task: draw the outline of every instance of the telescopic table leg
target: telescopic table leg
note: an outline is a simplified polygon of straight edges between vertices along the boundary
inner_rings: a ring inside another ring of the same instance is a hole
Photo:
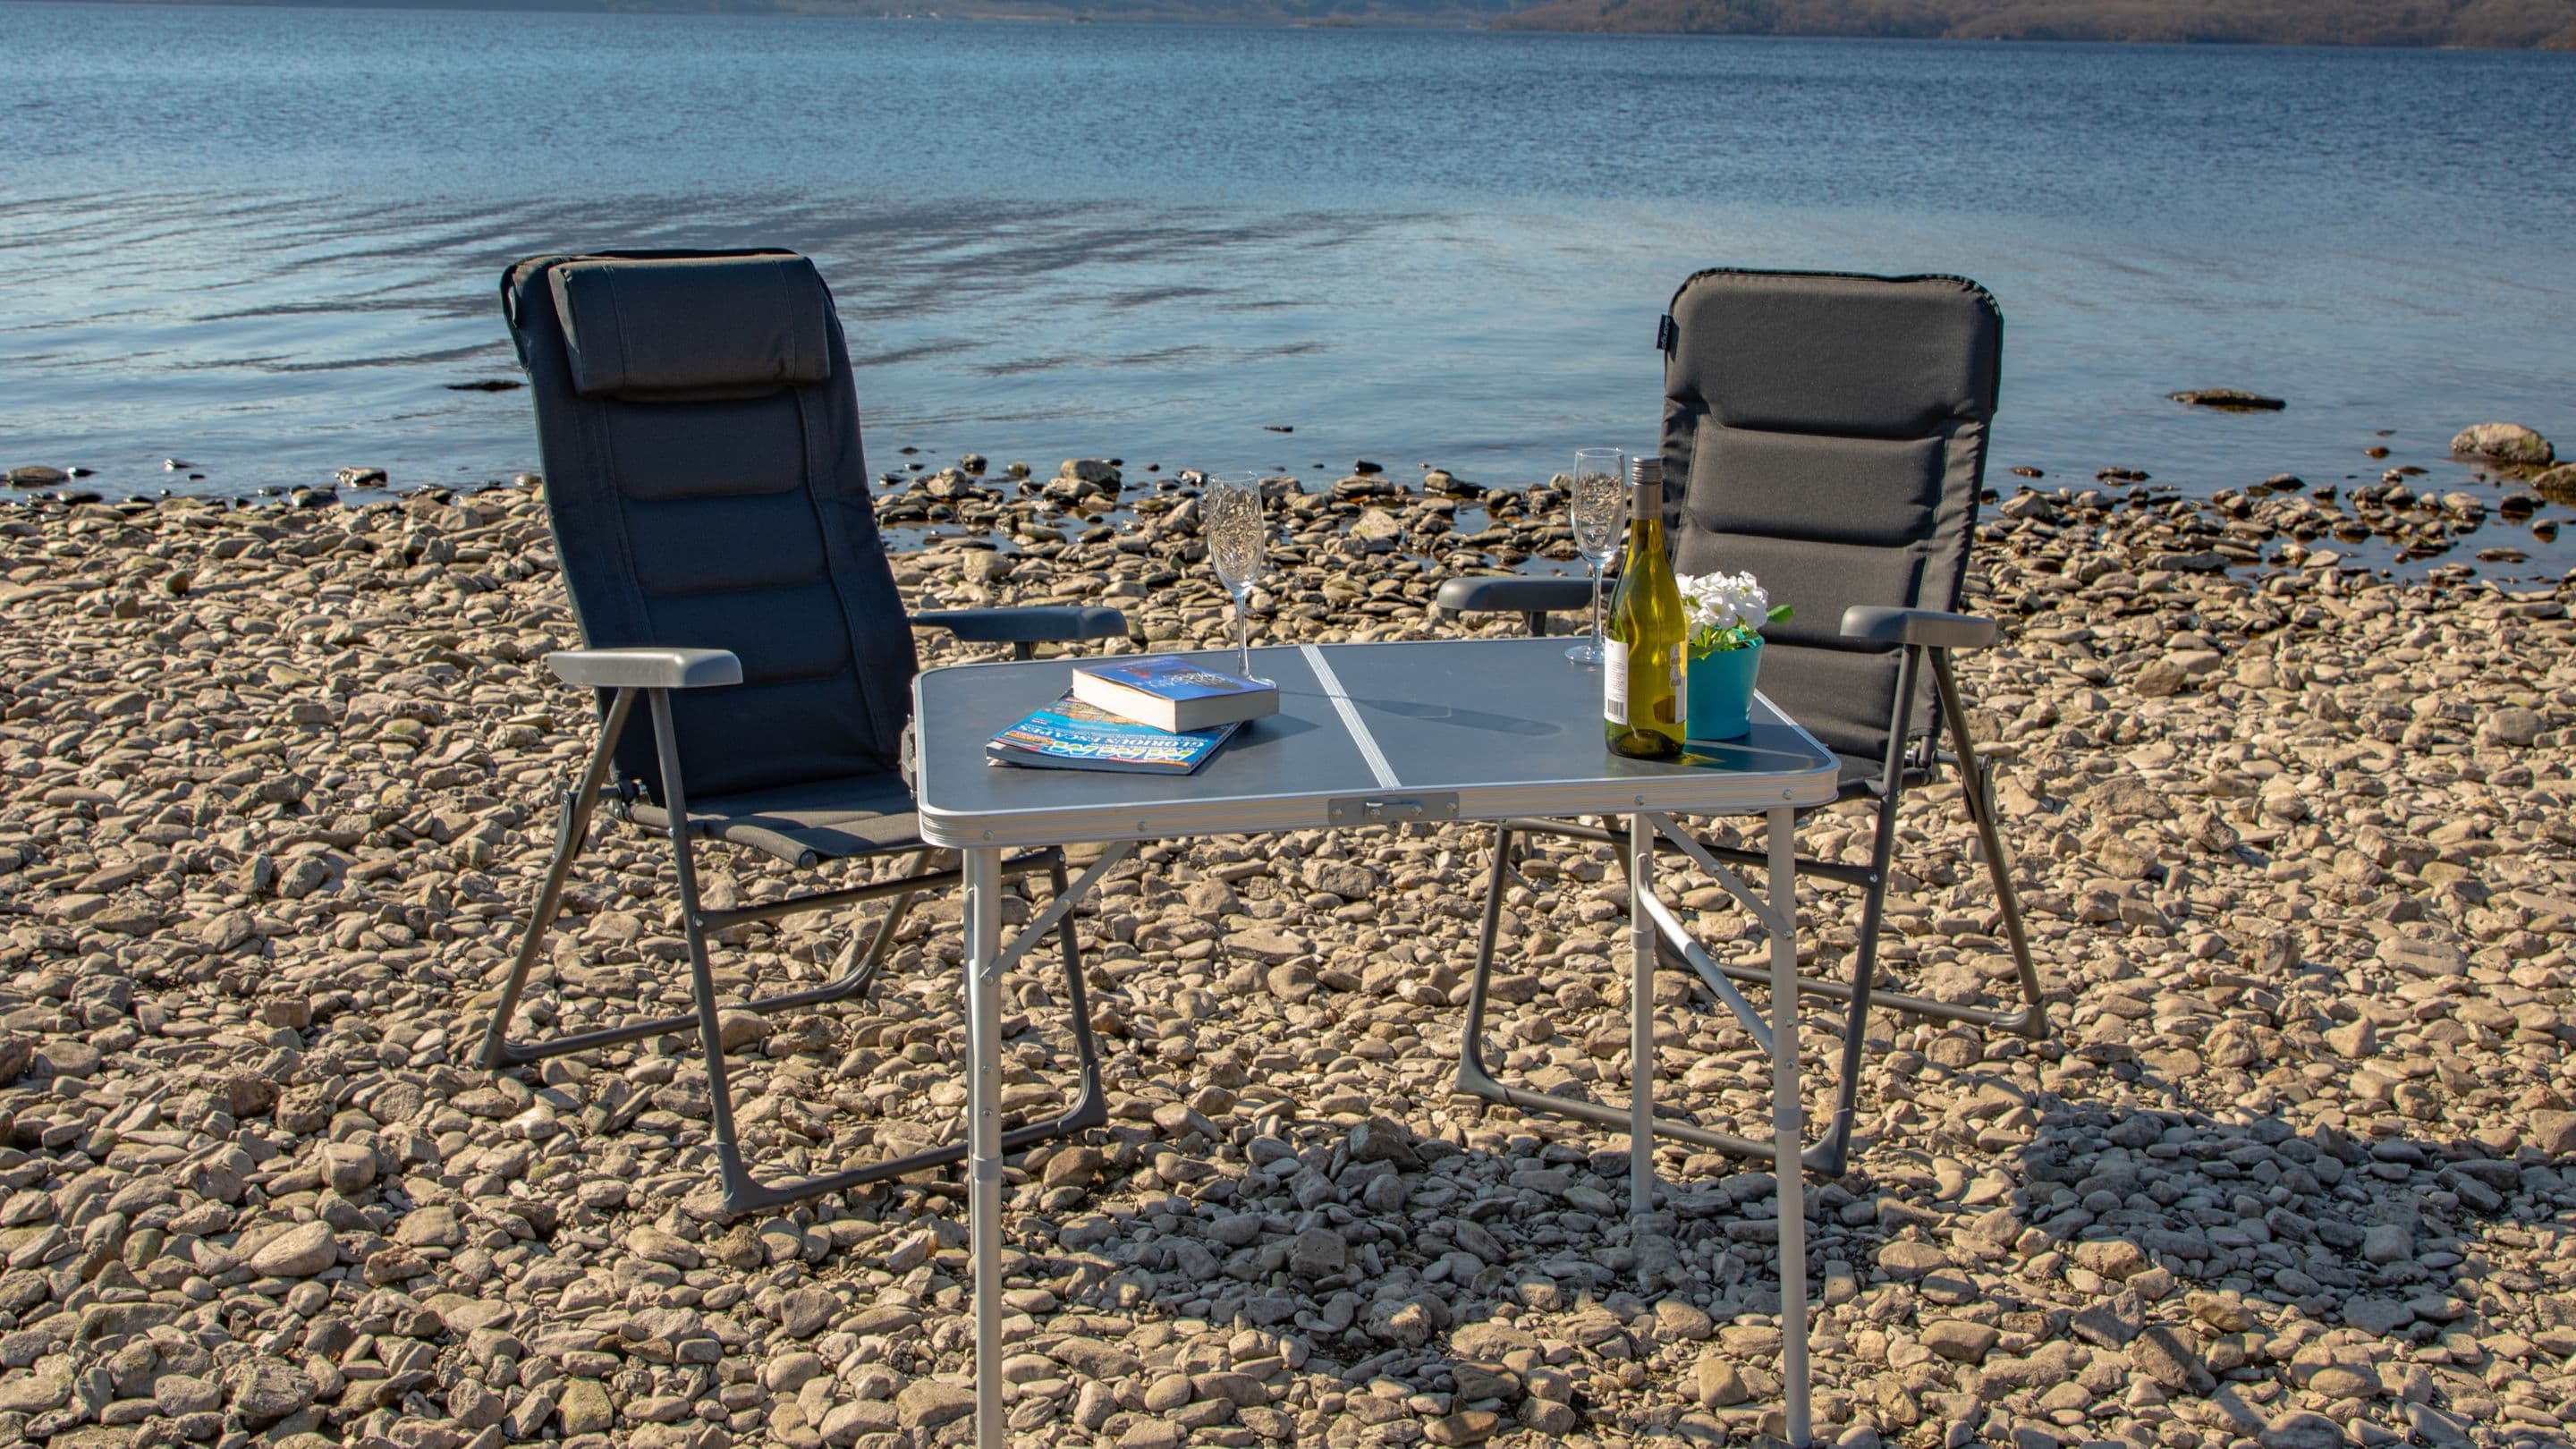
[[[975,1363],[977,1449],[1006,1449],[1009,1436],[1002,1405],[1002,1237],[1000,1229],[1002,1157],[1000,1057],[1001,850],[973,847],[964,854],[969,1089],[969,1155],[967,1164]]]
[[[1777,923],[1771,934],[1776,1195],[1779,1212],[1779,1260],[1787,1442],[1794,1449],[1807,1449],[1811,1439],[1802,1152],[1803,1137],[1798,1018],[1794,832],[1795,812],[1786,808],[1768,811],[1769,881]]]
[[[1631,1221],[1641,1221],[1653,1212],[1654,1172],[1654,972],[1659,954],[1657,930],[1645,903],[1654,890],[1653,871],[1656,837],[1651,815],[1641,812],[1629,816],[1628,876],[1631,893],[1631,1046],[1630,1063]]]

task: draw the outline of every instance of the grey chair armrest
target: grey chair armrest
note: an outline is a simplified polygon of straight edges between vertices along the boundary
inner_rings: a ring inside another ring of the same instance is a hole
[[[1535,615],[1555,611],[1587,609],[1591,603],[1591,585],[1587,579],[1537,578],[1510,576],[1473,576],[1448,579],[1439,588],[1435,602],[1442,611],[1454,614],[1505,612]]]
[[[695,648],[631,647],[624,648],[557,651],[545,655],[545,662],[558,678],[575,686],[599,688],[684,689],[741,684],[743,676],[739,657],[726,650]]]
[[[972,643],[1041,643],[1124,637],[1130,632],[1123,612],[1106,606],[1041,605],[1024,607],[941,610],[911,614],[909,621],[915,627],[946,629],[961,641]]]
[[[1844,612],[1840,626],[1843,637],[1933,648],[1974,649],[1989,646],[2000,636],[1996,621],[1975,615],[1881,606],[1852,606]]]

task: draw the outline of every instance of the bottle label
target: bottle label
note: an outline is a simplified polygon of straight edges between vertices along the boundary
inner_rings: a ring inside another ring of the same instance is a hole
[[[1629,645],[1617,640],[1606,640],[1605,644],[1604,717],[1607,722],[1622,725],[1675,725],[1686,692],[1685,651],[1674,651],[1668,656],[1669,692],[1656,699],[1652,720],[1631,720],[1628,690]]]

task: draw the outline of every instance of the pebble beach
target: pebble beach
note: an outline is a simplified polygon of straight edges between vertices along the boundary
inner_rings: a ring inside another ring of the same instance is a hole
[[[495,1076],[472,1053],[551,842],[552,802],[590,745],[591,704],[538,662],[576,640],[535,485],[396,496],[365,488],[265,504],[28,500],[0,518],[0,1441],[111,1449],[164,1445],[881,1449],[966,1442],[971,1404],[963,1195],[937,1174],[736,1222],[721,1214],[695,1042],[673,1037]],[[2424,559],[2558,496],[2502,462],[2487,482],[2420,499],[2397,474],[2340,493],[2278,478],[2196,502],[2111,480],[1995,479],[1966,605],[2004,621],[2003,644],[1960,661],[1978,738],[1991,747],[2054,1034],[2034,1042],[1877,1015],[1851,1170],[1809,1186],[1818,1435],[1841,1449],[2336,1449],[2336,1445],[2567,1446],[2576,1392],[2576,579],[2489,581],[2462,564],[2388,577],[2347,565],[2357,547]],[[1071,1446],[1743,1443],[1780,1427],[1776,1208],[1767,1172],[1667,1147],[1659,1216],[1631,1227],[1623,1139],[1451,1092],[1488,832],[1405,828],[1158,844],[1113,874],[1079,914],[1114,1121],[1014,1159],[1006,1180],[1010,1423],[1021,1443]],[[1231,641],[1189,498],[1097,459],[1055,471],[924,471],[879,499],[912,607],[1105,601],[1156,650]],[[962,1114],[958,910],[918,908],[868,999],[725,1025],[746,1146],[781,1171],[890,1156],[949,1136]],[[1519,626],[1435,614],[1443,578],[1570,555],[1562,499],[1543,486],[1479,490],[1435,471],[1419,489],[1373,474],[1278,484],[1285,539],[1254,602],[1259,640],[1434,637]],[[1625,887],[1608,856],[1559,844],[1508,894],[1494,1055],[1545,1091],[1625,1100]],[[604,820],[530,1001],[535,1028],[574,1030],[687,1007],[663,845]],[[1955,782],[1909,795],[1884,959],[1905,990],[2000,1005],[2011,971]],[[1768,1063],[1695,979],[1657,979],[1666,1109],[1757,1136],[1768,1122]],[[821,983],[866,920],[806,916],[729,931],[718,975],[744,994]],[[1058,981],[1023,967],[1006,1023],[1015,1109],[1062,1101],[1071,1062]],[[1674,862],[1667,893],[1720,959],[1761,960],[1759,934],[1717,884]],[[1802,949],[1831,974],[1858,942],[1854,894],[1801,883]],[[714,905],[786,894],[785,869],[717,846],[701,859]],[[1869,817],[1848,805],[1806,819],[1805,852],[1864,855]],[[1812,1107],[1835,1071],[1837,1013],[1805,1003]],[[925,666],[976,655],[923,633]]]

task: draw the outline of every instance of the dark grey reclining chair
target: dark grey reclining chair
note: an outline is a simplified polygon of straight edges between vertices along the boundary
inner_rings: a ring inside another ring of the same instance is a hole
[[[905,614],[874,521],[846,342],[826,288],[810,261],[789,252],[533,257],[504,274],[502,303],[535,403],[551,525],[585,647],[547,657],[560,679],[600,691],[603,729],[577,786],[560,800],[554,854],[482,1045],[487,1070],[696,1027],[705,1061],[726,1209],[740,1213],[963,1160],[963,1142],[843,1171],[765,1185],[746,1168],[733,1121],[707,938],[730,926],[876,901],[890,902],[867,947],[831,985],[738,1004],[765,1013],[847,998],[866,990],[916,895],[955,887],[958,871],[929,871],[904,767],[916,658],[909,628],[934,625],[972,642],[1009,642],[1025,658],[1040,641],[1111,638],[1127,633],[1118,610],[1069,606]],[[604,790],[631,821],[671,840],[696,1011],[526,1044],[506,1035]],[[707,838],[762,852],[793,865],[913,852],[908,875],[728,910],[702,906],[693,843]],[[1007,1133],[1010,1149],[1106,1121],[1073,920],[1057,922],[1081,1081],[1077,1104],[1062,1117]],[[1007,874],[1048,873],[1059,899],[1067,888],[1062,851],[1048,848],[1006,861]],[[633,725],[639,695],[649,720]]]
[[[1848,1002],[1839,1082],[1829,1129],[1804,1155],[1808,1167],[1838,1175],[1847,1162],[1870,1006],[2042,1037],[2048,1026],[1992,798],[1965,721],[1949,653],[1994,642],[1994,621],[1957,614],[1998,391],[2002,317],[1988,292],[1966,279],[1714,270],[1693,276],[1676,292],[1663,331],[1667,360],[1662,456],[1677,573],[1751,572],[1795,617],[1766,631],[1760,690],[1843,758],[1841,797],[1879,803],[1870,860],[1865,865],[1798,859],[1800,872],[1863,890],[1860,941],[1848,983],[1802,976],[1801,990]],[[1945,763],[1958,769],[2019,975],[2020,1006],[1997,1012],[1877,989],[1877,954],[1901,795]],[[1536,833],[1618,844],[1626,837],[1565,821],[1513,820],[1498,828],[1462,1050],[1460,1089],[1516,1106],[1626,1127],[1628,1112],[1507,1086],[1484,1062],[1482,1027],[1502,901],[1519,835]],[[1520,612],[1542,633],[1547,612],[1590,607],[1585,580],[1461,577],[1443,584],[1437,603],[1450,613]],[[1659,1118],[1657,1133],[1735,1155],[1771,1159],[1773,1145]],[[1765,864],[1762,854],[1702,842],[1705,851],[1730,866]],[[1768,982],[1768,970],[1708,963],[1733,979]],[[1934,747],[1945,721],[1953,751]],[[1666,938],[1666,962],[1688,964]]]

